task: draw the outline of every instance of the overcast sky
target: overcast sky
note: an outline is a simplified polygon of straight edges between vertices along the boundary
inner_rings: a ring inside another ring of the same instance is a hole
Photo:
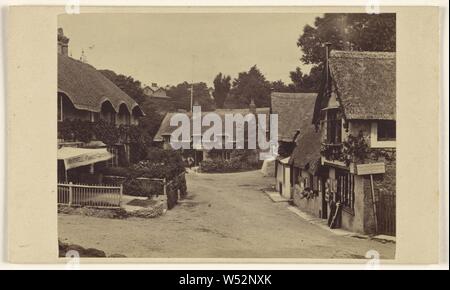
[[[220,72],[236,77],[238,72],[245,71],[256,64],[269,81],[281,80],[290,83],[289,72],[300,66],[305,73],[311,68],[300,63],[301,51],[295,44],[306,23],[312,25],[317,14],[296,14],[292,13],[274,14],[126,14],[91,14],[85,13],[77,15],[60,15],[58,26],[63,28],[66,36],[70,38],[69,51],[73,58],[79,58],[83,48],[89,63],[99,69],[110,69],[118,73],[129,75],[145,84],[156,83],[160,86],[174,85],[184,81],[205,81],[210,87],[216,74]]]

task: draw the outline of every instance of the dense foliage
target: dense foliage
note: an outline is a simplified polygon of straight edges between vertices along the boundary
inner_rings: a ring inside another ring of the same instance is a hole
[[[253,162],[246,162],[235,159],[225,160],[217,159],[219,160],[205,160],[200,163],[200,171],[207,173],[227,173],[244,171],[255,170],[260,168],[260,163],[256,162],[252,163]]]
[[[103,175],[121,176],[125,178],[123,183],[124,189],[124,193],[128,195],[139,196],[145,196],[149,197],[155,195],[163,194],[163,181],[150,179],[165,179],[168,183],[168,199],[170,194],[179,190],[182,195],[186,193],[186,181],[184,177],[185,168],[180,154],[176,151],[159,149],[160,148],[150,148],[147,152],[146,158],[128,167],[107,167],[102,170]],[[173,201],[173,196],[170,200]]]
[[[237,172],[243,171],[254,170],[259,169],[262,165],[260,161],[253,158],[255,153],[256,152],[244,150],[236,150],[231,154],[231,158],[229,160],[225,160],[220,158],[216,158],[211,160],[205,160],[200,163],[200,171],[207,173],[214,173]]]
[[[147,130],[142,124],[138,125],[121,125],[117,127],[115,125],[101,120],[97,122],[93,122],[80,120],[66,120],[62,122],[58,122],[58,138],[68,141],[74,141],[89,142],[95,140],[101,141],[109,146],[123,143],[127,143],[131,146],[130,155],[130,162],[133,163],[145,158],[147,153],[147,147],[151,146],[152,139]]]
[[[215,78],[213,82],[214,86],[214,90],[213,95],[215,103],[218,108],[223,108],[224,106],[225,101],[229,94],[231,86],[231,77],[229,76],[222,75],[222,73],[219,73]]]
[[[230,101],[234,104],[238,105],[238,107],[248,108],[251,101],[253,99],[257,107],[269,107],[270,103],[271,83],[267,81],[265,77],[256,65],[250,68],[248,72],[243,72],[239,73],[237,78],[234,79],[232,85]]]
[[[183,109],[189,112],[191,101],[191,90],[193,86],[193,104],[201,106],[203,111],[208,111],[214,109],[214,102],[211,97],[209,91],[208,86],[203,82],[195,83],[192,85],[186,81],[175,86],[170,87],[167,92],[167,96],[171,97],[176,109]]]
[[[348,166],[351,162],[362,163],[368,157],[370,153],[369,146],[366,140],[362,131],[360,131],[357,136],[349,135],[346,141],[343,142],[342,145],[338,146],[334,144],[323,144],[321,150],[321,154],[330,160],[342,161]]]
[[[315,19],[314,27],[307,25],[305,26],[302,34],[298,39],[297,44],[302,50],[303,54],[301,60],[307,64],[320,64],[325,58],[324,43],[330,43],[330,49],[343,50],[368,51],[389,51],[394,52],[396,49],[396,16],[392,13],[373,14],[359,13],[331,13]]]
[[[101,73],[123,91],[132,98],[139,104],[143,102],[145,98],[145,95],[140,81],[134,79],[133,77],[115,73],[114,71],[110,70],[100,70]]]

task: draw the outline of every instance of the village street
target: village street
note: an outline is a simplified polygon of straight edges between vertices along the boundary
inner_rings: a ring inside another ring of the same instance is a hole
[[[130,257],[248,258],[363,258],[366,252],[373,249],[378,251],[382,258],[393,258],[395,254],[395,244],[338,235],[308,222],[287,209],[288,203],[273,203],[260,189],[268,187],[274,178],[264,178],[258,170],[253,172],[222,174],[209,174],[191,173],[187,174],[188,198],[161,217],[152,219],[131,218],[123,220],[98,218],[75,215],[59,215],[59,236],[62,241],[102,250],[108,255],[120,254]]]

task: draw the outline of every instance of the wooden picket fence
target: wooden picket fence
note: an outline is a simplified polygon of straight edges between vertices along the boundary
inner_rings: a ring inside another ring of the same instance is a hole
[[[123,186],[101,185],[73,184],[71,181],[70,183],[58,183],[57,188],[57,199],[58,205],[75,206],[81,206],[101,208],[120,208],[122,200]]]

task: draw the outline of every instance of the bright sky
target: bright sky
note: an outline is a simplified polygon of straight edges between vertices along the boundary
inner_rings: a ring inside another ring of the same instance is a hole
[[[239,72],[246,71],[252,66],[256,64],[269,81],[281,80],[290,84],[289,72],[300,66],[304,72],[309,72],[310,66],[300,63],[301,51],[295,44],[306,23],[312,25],[317,14],[302,14],[294,13],[272,14],[160,14],[92,14],[84,13],[77,15],[60,15],[58,26],[64,29],[64,34],[70,38],[69,51],[73,58],[79,58],[83,48],[89,63],[99,69],[110,69],[118,73],[129,75],[145,84],[156,83],[160,86],[174,85],[184,81],[205,81],[210,87],[215,76],[220,72],[236,77]]]

